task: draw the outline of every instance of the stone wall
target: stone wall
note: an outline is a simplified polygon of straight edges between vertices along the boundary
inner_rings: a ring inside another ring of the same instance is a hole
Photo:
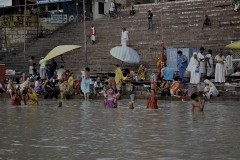
[[[18,50],[23,50],[24,44],[24,40],[28,46],[31,42],[42,34],[50,34],[54,32],[55,30],[64,25],[63,23],[59,23],[55,24],[50,23],[50,18],[42,18],[38,19],[36,16],[32,15],[27,15],[26,22],[26,28],[24,28],[24,15],[7,15],[2,17],[1,16],[0,22],[1,26],[0,33],[1,40],[0,38],[0,50],[3,51],[10,52]],[[24,34],[24,29],[25,31],[26,34]]]

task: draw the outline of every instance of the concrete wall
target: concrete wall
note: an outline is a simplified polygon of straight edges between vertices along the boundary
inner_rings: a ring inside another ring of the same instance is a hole
[[[22,20],[20,20],[23,16],[24,15],[19,16],[19,14],[17,20],[15,18],[11,18],[7,17],[8,19],[1,18],[0,23],[1,24],[0,35],[1,39],[0,40],[0,50],[10,52],[16,50],[22,50],[24,46],[24,38],[27,45],[28,44],[40,35],[42,29],[44,34],[49,34],[53,32],[57,29],[64,25],[64,24],[61,23],[57,24],[51,24],[49,18],[40,18],[38,21],[36,16],[36,21],[32,21],[32,23],[27,25],[25,29],[26,31],[24,36],[24,25],[22,24]],[[11,16],[14,17],[14,16],[15,15]]]

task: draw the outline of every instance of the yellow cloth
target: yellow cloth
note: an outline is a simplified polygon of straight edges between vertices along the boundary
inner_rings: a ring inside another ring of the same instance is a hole
[[[117,67],[115,71],[115,79],[116,85],[120,84],[123,79],[123,74],[120,68],[121,67]]]
[[[74,80],[72,76],[71,75],[68,79],[68,84],[69,88],[73,88],[73,86]]]
[[[28,93],[28,102],[27,100],[28,105],[38,106],[38,99],[37,94],[33,91],[32,93]]]
[[[148,74],[146,69],[145,66],[140,65],[138,69],[138,71],[137,75],[138,73],[137,78],[139,80],[148,80],[150,78],[149,74]]]
[[[68,79],[68,86],[67,91],[69,94],[73,94],[73,87],[74,81],[73,76],[70,76]]]

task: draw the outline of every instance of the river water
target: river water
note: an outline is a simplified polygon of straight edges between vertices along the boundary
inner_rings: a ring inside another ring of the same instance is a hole
[[[15,108],[10,105],[8,101],[0,101],[0,159],[23,160],[60,160],[64,159],[69,160],[123,160],[127,159],[150,160],[221,160],[235,160],[240,159],[240,102],[207,102],[205,108],[204,114],[191,112],[190,102],[173,101],[173,102],[159,101],[159,110],[146,110],[146,100],[137,100],[135,106],[135,110],[129,110],[127,106],[127,100],[120,100],[118,109],[104,109],[102,100],[96,100],[88,102],[82,100],[64,101],[63,107],[58,108],[56,101],[41,101],[39,107],[29,107],[23,106]]]

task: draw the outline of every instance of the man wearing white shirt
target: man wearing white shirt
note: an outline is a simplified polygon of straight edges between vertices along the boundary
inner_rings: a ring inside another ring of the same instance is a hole
[[[45,79],[46,77],[45,78],[46,70],[46,62],[44,62],[40,64],[39,62],[40,66],[40,77],[41,79]],[[40,61],[45,58],[43,57],[42,56]]]
[[[110,5],[110,7],[109,12],[110,16],[114,16],[115,8],[115,4],[113,0]]]
[[[232,56],[231,52],[228,52],[226,58],[226,65],[227,75],[229,75],[233,73],[233,69]]]
[[[57,70],[57,80],[60,80],[61,79],[63,74],[66,70],[65,71],[64,66],[61,66],[60,69]]]
[[[212,50],[208,50],[208,53],[205,57],[207,65],[206,64],[207,68],[207,76],[211,76],[213,74],[214,70],[214,65],[213,67],[214,64],[213,63]]]
[[[123,46],[127,46],[128,40],[128,32],[125,27],[123,29],[122,27],[122,31],[121,42],[122,47]]]
[[[201,82],[203,82],[204,77],[206,73],[205,61],[205,57],[203,51],[204,53],[204,47],[200,47],[200,51],[197,55],[197,57],[200,61],[200,69],[199,67],[200,70],[199,71],[201,75]]]

